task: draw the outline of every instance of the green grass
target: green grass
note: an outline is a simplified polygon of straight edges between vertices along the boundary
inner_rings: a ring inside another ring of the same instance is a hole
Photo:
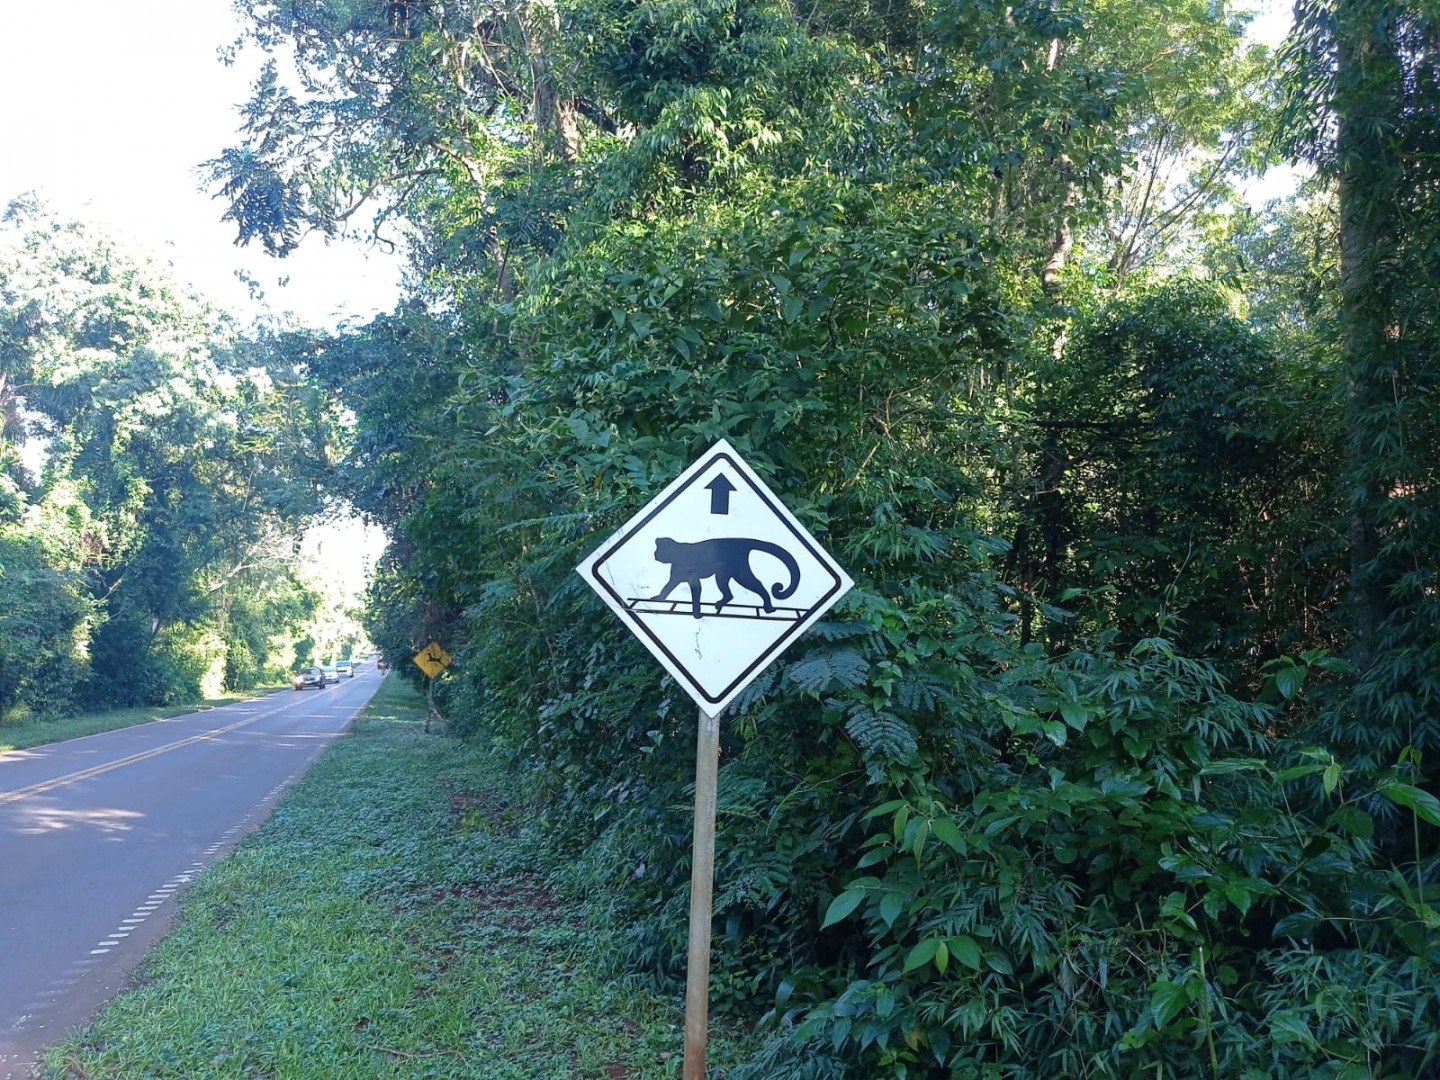
[[[287,796],[263,828],[203,875],[182,900],[180,923],[138,972],[138,985],[110,1002],[92,1026],[48,1051],[41,1076],[57,1080],[197,1080],[355,1080],[409,1078],[528,1080],[672,1080],[681,1073],[684,1007],[678,1001],[620,988],[596,972],[583,908],[556,900],[537,869],[526,801],[483,751],[422,730],[425,702],[398,679],[388,679],[352,732],[328,752]],[[719,1076],[741,1048],[740,1036],[712,1035],[710,1076]]]
[[[0,725],[0,753],[104,732],[161,719],[214,708],[270,693],[285,688],[278,685],[260,688],[250,693],[234,693],[215,698],[169,706],[142,707],[112,710],[57,719],[29,720],[14,724],[8,723]]]

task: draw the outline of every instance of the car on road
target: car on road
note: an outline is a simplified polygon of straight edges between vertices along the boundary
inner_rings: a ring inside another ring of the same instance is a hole
[[[326,683],[338,683],[339,677],[334,663],[321,666]]]
[[[325,674],[320,667],[310,666],[299,669],[292,678],[292,686],[297,690],[312,688],[322,689],[326,684]]]
[[[351,660],[346,659],[337,661],[335,667],[338,676],[342,676],[348,678],[352,678],[354,674],[353,666]]]

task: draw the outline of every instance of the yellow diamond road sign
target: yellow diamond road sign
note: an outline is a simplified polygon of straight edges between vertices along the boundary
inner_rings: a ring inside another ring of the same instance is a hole
[[[432,679],[451,663],[451,656],[437,643],[433,641],[414,656],[414,662]]]

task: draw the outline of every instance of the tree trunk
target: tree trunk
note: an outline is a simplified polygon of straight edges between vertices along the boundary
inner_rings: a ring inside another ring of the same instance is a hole
[[[1401,104],[1400,68],[1394,50],[1391,25],[1375,0],[1341,0],[1336,9],[1336,140],[1340,237],[1341,351],[1346,393],[1348,520],[1355,657],[1363,669],[1372,657],[1375,635],[1388,613],[1388,578],[1380,558],[1380,525],[1384,504],[1395,484],[1383,433],[1397,369],[1397,332],[1392,327],[1391,300],[1381,272],[1394,253],[1398,227],[1397,178],[1400,172],[1391,135]]]
[[[579,140],[576,103],[557,83],[554,68],[553,47],[561,31],[559,12],[553,0],[520,0],[514,11],[525,39],[531,78],[531,116],[537,147],[542,154],[551,155],[566,163],[574,162],[578,154]]]
[[[1049,256],[1041,271],[1042,286],[1047,295],[1053,296],[1058,292],[1061,274],[1073,249],[1074,237],[1071,216],[1076,197],[1076,187],[1073,175],[1073,163],[1068,154],[1061,153],[1056,160],[1057,173],[1061,183],[1063,195],[1059,209],[1057,227],[1052,242]],[[1061,41],[1058,37],[1051,41],[1046,63],[1046,71],[1053,73],[1062,61],[1065,52]]]
[[[1072,172],[1072,162],[1068,155],[1061,154],[1058,160],[1057,167],[1063,188],[1063,196],[1059,210],[1059,220],[1048,258],[1042,269],[1041,276],[1042,285],[1047,295],[1053,296],[1058,292],[1061,274],[1073,249],[1074,237],[1070,217],[1076,197],[1076,187]]]

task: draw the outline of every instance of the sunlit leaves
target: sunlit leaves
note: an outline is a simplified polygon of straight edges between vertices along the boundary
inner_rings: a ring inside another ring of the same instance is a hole
[[[50,673],[50,708],[63,712],[82,691],[91,705],[160,703],[176,695],[201,696],[203,676],[217,693],[227,663],[225,638],[247,657],[232,670],[253,684],[267,658],[269,639],[300,615],[289,575],[298,528],[319,506],[311,478],[295,466],[309,450],[289,429],[297,415],[293,382],[278,381],[237,342],[225,321],[180,290],[161,270],[84,225],[42,216],[13,216],[0,253],[0,370],[23,409],[25,434],[44,439],[45,463],[23,531],[37,543],[75,601],[87,609],[64,630],[63,644],[32,643],[34,669],[48,672],[53,649],[68,654],[72,673],[61,679]],[[274,623],[232,634],[229,616],[263,610]],[[76,605],[52,597],[57,617]]]

